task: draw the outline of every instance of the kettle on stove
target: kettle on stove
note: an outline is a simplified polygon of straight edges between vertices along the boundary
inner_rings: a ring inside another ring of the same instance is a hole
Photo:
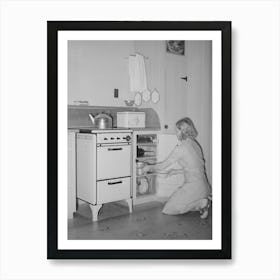
[[[101,113],[100,113],[95,116],[93,116],[90,112],[89,117],[92,122],[93,126],[99,129],[107,129],[112,128],[113,124],[113,120],[111,116],[110,115],[103,112]]]

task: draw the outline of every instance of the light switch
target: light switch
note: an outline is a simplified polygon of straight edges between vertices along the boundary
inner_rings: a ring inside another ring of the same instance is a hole
[[[114,98],[118,98],[119,96],[119,90],[118,89],[114,89]]]

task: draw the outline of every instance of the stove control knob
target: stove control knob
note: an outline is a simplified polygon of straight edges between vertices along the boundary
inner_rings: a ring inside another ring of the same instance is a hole
[[[116,138],[112,137],[111,136],[111,140],[114,140]]]
[[[131,136],[128,135],[124,138],[128,141],[130,141],[131,140]]]
[[[104,140],[108,140],[109,139],[105,137]]]
[[[115,139],[120,140],[120,138],[118,137]]]

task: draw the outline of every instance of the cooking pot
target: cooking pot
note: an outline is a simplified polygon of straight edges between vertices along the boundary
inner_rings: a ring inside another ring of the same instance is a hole
[[[145,153],[145,150],[141,148],[140,149],[137,145],[137,157],[143,157]]]
[[[149,188],[149,182],[147,178],[143,177],[139,180],[139,184],[137,186],[138,192],[139,194],[143,194],[147,193],[147,192]]]
[[[138,175],[143,175],[144,174],[143,169],[146,165],[146,163],[144,162],[139,161],[136,163],[137,171],[137,175],[140,176]]]
[[[113,120],[111,116],[110,115],[103,112],[99,114],[98,114],[95,116],[94,116],[91,114],[89,114],[89,117],[92,122],[94,126],[95,127],[99,129],[105,129],[112,128],[113,124]]]
[[[137,157],[144,157],[147,153],[148,155],[146,156],[151,156],[155,155],[155,151],[149,150],[145,150],[141,148],[137,147]]]

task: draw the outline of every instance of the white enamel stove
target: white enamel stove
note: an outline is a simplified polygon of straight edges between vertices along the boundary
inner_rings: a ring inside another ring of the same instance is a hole
[[[83,129],[77,135],[77,199],[88,203],[92,211],[93,222],[98,220],[98,213],[103,204],[116,201],[125,200],[128,204],[129,212],[132,212],[132,130],[93,130]]]

